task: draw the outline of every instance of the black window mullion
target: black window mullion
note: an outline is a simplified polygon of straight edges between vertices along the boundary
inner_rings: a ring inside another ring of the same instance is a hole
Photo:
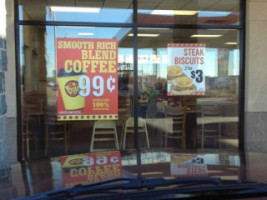
[[[245,103],[245,45],[246,29],[245,25],[246,21],[245,17],[246,5],[246,0],[240,0],[240,24],[241,26],[239,42],[240,46],[239,47],[240,51],[239,76],[239,107],[238,111],[239,115],[238,134],[238,146],[240,153],[240,165],[241,163],[240,178],[242,180],[246,180],[246,166],[245,145],[245,131],[244,127],[245,121],[245,113],[244,109]]]
[[[138,125],[138,37],[137,35],[138,31],[137,20],[138,22],[137,9],[137,0],[133,0],[133,10],[134,8],[133,15],[133,24],[134,44],[134,69],[134,93],[133,104],[134,124],[134,144],[137,154],[137,177],[141,177],[141,154],[139,142]]]
[[[240,25],[212,25],[176,24],[146,24],[138,23],[138,0],[133,0],[133,23],[118,23],[76,22],[54,21],[25,21],[19,19],[19,11],[18,7],[19,5],[18,0],[15,0],[15,27],[16,61],[16,78],[17,82],[16,86],[17,90],[17,114],[18,120],[17,124],[18,136],[18,155],[19,160],[23,159],[22,146],[23,148],[21,124],[22,126],[22,119],[21,115],[22,111],[21,95],[20,86],[21,82],[20,71],[20,56],[19,25],[33,25],[54,26],[85,26],[108,27],[125,27],[132,28],[134,36],[133,38],[134,42],[133,46],[134,76],[134,83],[133,106],[134,128],[134,145],[137,151],[138,176],[142,175],[139,169],[141,165],[141,155],[139,142],[138,125],[138,56],[138,27],[144,27],[151,28],[155,27],[159,28],[188,29],[235,29],[240,30],[240,42],[239,40],[240,48],[240,60],[239,93],[239,149],[244,152],[244,97],[245,79],[244,75],[245,71],[244,63],[245,47],[245,0],[240,0]]]
[[[20,29],[19,20],[19,5],[18,0],[15,0],[14,3],[14,10],[15,26],[14,24],[15,32],[15,56],[16,76],[16,91],[17,111],[17,156],[19,161],[23,161],[25,159],[24,156],[24,144],[23,139],[22,120],[22,111],[21,92],[21,84],[20,65],[20,32],[19,27]]]

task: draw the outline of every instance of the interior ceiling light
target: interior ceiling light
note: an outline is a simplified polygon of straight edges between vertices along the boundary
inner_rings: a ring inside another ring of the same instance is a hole
[[[148,34],[140,33],[136,35],[139,37],[157,37],[161,34]],[[134,36],[133,33],[131,33],[127,35],[133,37]]]
[[[98,13],[100,12],[100,8],[96,8],[80,7],[68,7],[56,6],[52,6],[51,9],[51,11],[58,12],[75,12],[90,13]]]
[[[223,11],[199,11],[198,16],[199,17],[224,17],[229,15],[233,12]]]
[[[167,28],[152,28],[154,27],[151,28],[139,27],[138,30],[147,31],[152,31],[150,30],[159,31],[164,31],[171,30],[173,29]]]
[[[91,29],[96,27],[90,26],[83,27],[79,26],[57,26],[57,28],[68,28],[81,29]]]
[[[191,35],[190,37],[194,37],[205,38],[217,38],[223,36],[221,35],[213,35],[199,34],[193,34],[195,35]]]
[[[90,32],[79,32],[78,35],[85,36],[91,36],[95,34],[91,32]]]
[[[208,29],[206,30],[213,31],[231,31],[231,29]]]
[[[188,10],[154,10],[150,13],[153,15],[194,15],[198,13],[198,11]]]
[[[229,45],[237,45],[237,42],[227,42],[224,44]]]

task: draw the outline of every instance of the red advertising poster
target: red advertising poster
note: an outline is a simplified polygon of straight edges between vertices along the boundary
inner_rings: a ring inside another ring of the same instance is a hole
[[[105,180],[122,176],[122,170],[121,157],[120,152],[104,152],[100,153],[95,153],[76,155],[69,156],[65,156],[61,157],[61,161],[63,177],[63,183],[64,187],[71,187],[78,184],[86,184],[90,183],[99,182]]]
[[[169,59],[167,71],[167,78],[168,82],[167,87],[168,96],[189,95],[205,95],[205,43],[172,43],[168,45],[168,55]]]
[[[56,41],[57,75],[57,102],[58,120],[113,120],[118,118],[118,47],[118,41],[115,39],[95,39],[61,38],[57,38]]]

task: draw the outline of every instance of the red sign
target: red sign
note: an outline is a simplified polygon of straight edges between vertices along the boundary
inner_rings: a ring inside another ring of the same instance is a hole
[[[58,120],[99,120],[118,119],[118,41],[115,39],[89,39],[67,38],[56,38],[57,52],[57,82],[58,88],[57,92]]]
[[[121,157],[120,152],[104,152],[102,153],[97,153],[85,154],[69,156],[65,156],[61,157],[61,161],[64,187],[70,187],[79,184],[84,184],[98,182],[105,180],[122,176],[122,172]]]

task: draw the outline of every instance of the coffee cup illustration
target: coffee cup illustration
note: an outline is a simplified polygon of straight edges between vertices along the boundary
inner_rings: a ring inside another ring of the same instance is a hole
[[[85,107],[85,97],[80,96],[79,93],[80,90],[79,85],[79,78],[85,74],[77,73],[66,73],[64,69],[60,69],[58,73],[57,78],[60,91],[62,97],[65,110],[76,110],[81,109]]]

